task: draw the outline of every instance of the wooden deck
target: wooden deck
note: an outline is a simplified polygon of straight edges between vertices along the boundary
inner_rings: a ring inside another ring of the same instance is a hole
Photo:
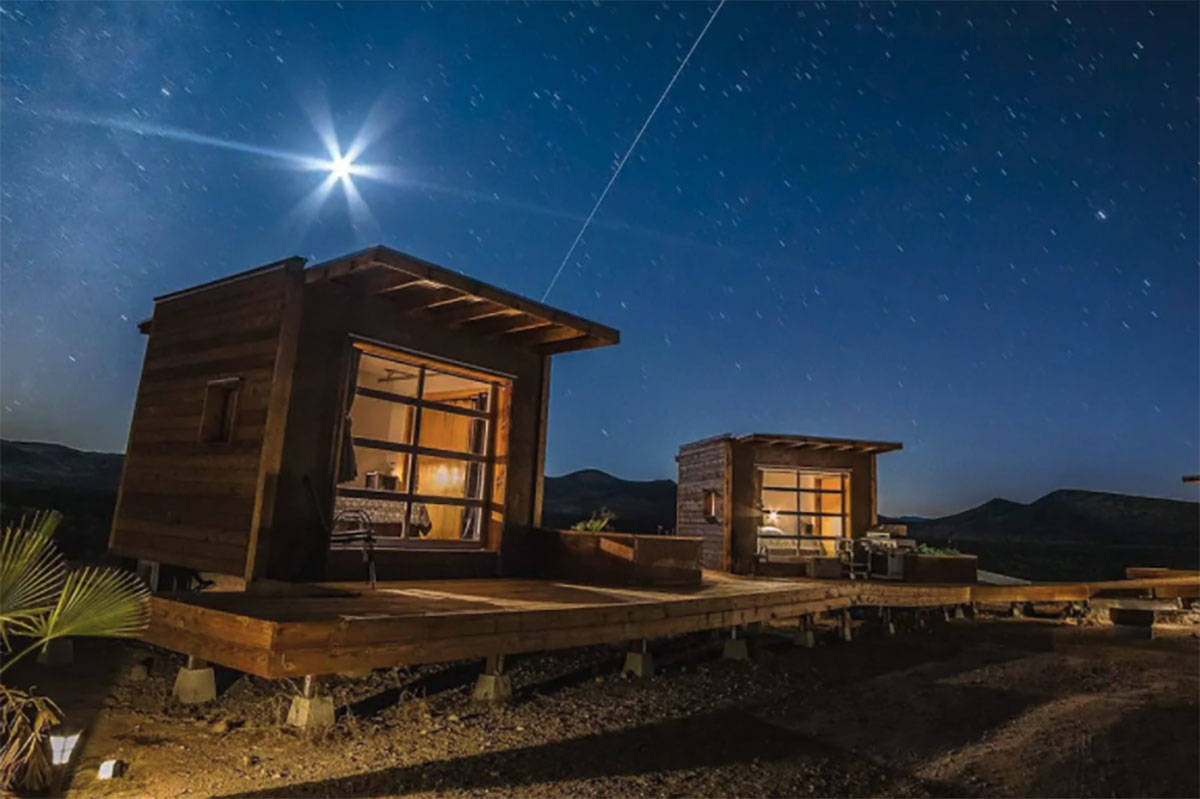
[[[374,591],[359,583],[297,585],[277,594],[214,592],[154,596],[150,624],[143,637],[147,642],[265,678],[276,678],[458,660],[675,635],[757,622],[780,622],[815,613],[854,606],[899,608],[984,603],[1079,601],[1113,589],[1147,589],[1165,586],[1200,588],[1200,574],[1093,583],[1008,586],[907,584],[871,581],[833,581],[742,578],[706,571],[701,587],[688,589],[648,589],[594,586],[543,580],[501,579],[382,582]]]

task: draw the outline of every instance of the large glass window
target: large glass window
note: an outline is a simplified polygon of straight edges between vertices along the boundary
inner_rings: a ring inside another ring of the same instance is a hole
[[[486,542],[485,522],[502,520],[504,470],[502,453],[506,450],[507,412],[510,380],[425,358],[356,344],[340,458],[335,516],[358,522],[365,513],[382,546],[479,546]]]
[[[849,535],[849,476],[847,472],[775,467],[759,467],[761,516],[758,529],[759,552],[766,555],[783,553],[835,555],[838,539]]]

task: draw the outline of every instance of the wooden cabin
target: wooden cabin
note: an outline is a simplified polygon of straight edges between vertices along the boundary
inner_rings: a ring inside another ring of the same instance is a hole
[[[765,572],[764,564],[836,558],[839,539],[861,537],[878,524],[876,485],[876,454],[901,449],[900,443],[775,434],[725,435],[684,444],[678,452],[677,527],[679,534],[703,537],[701,562],[707,568],[745,574]]]
[[[534,560],[533,529],[540,523],[551,356],[619,342],[618,331],[384,247],[376,247],[306,268],[303,259],[291,258],[156,298],[152,317],[139,326],[148,338],[110,539],[110,550],[123,556],[255,580],[362,580],[364,544],[355,532],[370,526],[378,579],[503,576],[528,573]]]

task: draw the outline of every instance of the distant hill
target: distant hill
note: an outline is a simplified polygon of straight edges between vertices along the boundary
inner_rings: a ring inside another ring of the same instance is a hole
[[[29,510],[54,509],[63,513],[64,519],[56,538],[69,558],[94,559],[105,552],[123,458],[121,454],[82,451],[56,444],[0,440],[0,515],[4,524],[14,520]]]
[[[57,444],[0,440],[0,479],[5,483],[20,483],[43,487],[56,485],[86,490],[116,490],[119,483],[123,454],[82,451]]]
[[[1127,565],[1158,565],[1192,569],[1200,565],[1200,505],[1192,502],[1091,491],[1059,489],[1025,505],[997,497],[969,510],[936,519],[907,519],[910,535],[922,541],[977,554],[988,569],[1031,579],[1085,579],[1120,576]]]
[[[910,528],[928,539],[943,541],[1072,542],[1111,546],[1139,546],[1196,547],[1200,538],[1200,506],[1193,502],[1109,493],[1065,489],[1052,492],[1029,504],[995,498],[967,511],[939,518],[920,521],[909,518]]]
[[[557,477],[546,477],[545,482],[545,497],[543,507],[543,525],[552,528],[567,528],[579,521],[589,518],[594,512],[604,507],[616,514],[611,526],[618,531],[635,532],[654,532],[659,528],[674,529],[676,485],[674,480],[631,481],[621,479],[596,469],[585,469]]]
[[[1037,580],[1097,579],[1121,576],[1126,565],[1145,565],[1193,568],[1200,566],[1200,504],[1190,502],[1078,490],[1058,490],[1027,504],[996,498],[960,513],[933,519],[909,516],[883,520],[907,524],[912,538],[976,554],[987,570]],[[56,444],[0,441],[0,500],[6,520],[30,508],[57,508],[66,516],[59,535],[69,557],[94,557],[105,550],[122,462],[121,454],[80,451]],[[605,506],[616,514],[612,527],[620,531],[645,532],[674,528],[676,483],[672,480],[628,481],[592,468],[545,479],[544,526],[566,528]]]

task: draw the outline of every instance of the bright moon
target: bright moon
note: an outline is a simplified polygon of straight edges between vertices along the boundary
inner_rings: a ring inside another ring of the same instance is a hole
[[[345,179],[349,177],[351,173],[353,165],[348,157],[343,156],[333,160],[330,164],[330,173],[336,178],[341,179]]]

